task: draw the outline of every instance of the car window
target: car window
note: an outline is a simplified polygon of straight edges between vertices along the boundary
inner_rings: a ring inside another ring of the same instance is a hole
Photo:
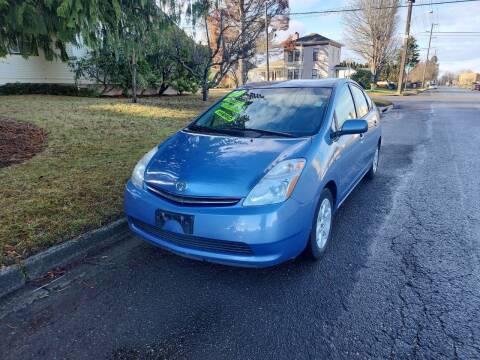
[[[356,114],[354,105],[352,97],[348,86],[343,86],[340,92],[337,96],[335,108],[335,115],[338,129],[341,129],[343,123],[347,120],[356,118]]]
[[[209,129],[238,130],[259,130],[288,133],[297,136],[303,136],[312,135],[317,132],[322,120],[330,98],[331,88],[256,88],[237,90],[233,91],[198,118],[194,125]]]
[[[357,117],[360,118],[364,116],[368,113],[369,109],[369,107],[363,92],[361,89],[356,86],[350,86],[355,101],[357,112]]]
[[[373,106],[371,98],[364,92],[363,93],[364,95],[367,100],[369,110],[373,108]]]

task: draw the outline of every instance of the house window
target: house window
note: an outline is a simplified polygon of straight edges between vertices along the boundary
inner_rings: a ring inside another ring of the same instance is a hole
[[[318,49],[314,49],[313,52],[313,61],[318,61]]]
[[[312,69],[312,79],[317,79],[318,77],[318,70],[316,69]]]
[[[300,52],[299,50],[295,50],[294,53],[294,61],[296,62],[300,61]]]
[[[299,62],[301,58],[301,54],[300,50],[293,50],[295,51],[290,51],[288,52],[288,56],[287,61],[290,63],[295,62]]]
[[[299,69],[289,69],[288,72],[288,78],[289,80],[294,79],[299,79]]]

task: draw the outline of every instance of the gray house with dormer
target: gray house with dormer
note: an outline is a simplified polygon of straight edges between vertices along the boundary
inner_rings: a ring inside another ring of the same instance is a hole
[[[336,76],[336,67],[340,62],[342,44],[318,34],[311,34],[306,36],[300,37],[299,36],[287,45],[274,47],[270,54],[270,80],[307,79],[318,79],[332,77]],[[267,80],[265,55],[261,54],[257,58],[257,67],[249,71],[249,81],[263,81]]]

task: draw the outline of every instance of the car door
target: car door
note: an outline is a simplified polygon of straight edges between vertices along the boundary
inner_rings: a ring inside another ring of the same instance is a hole
[[[358,176],[362,176],[365,171],[370,167],[378,141],[375,132],[378,122],[378,113],[371,103],[362,89],[358,86],[351,83],[350,87],[355,103],[357,118],[366,120],[368,124],[368,131],[365,133],[360,135],[360,143],[358,148],[359,154],[358,152],[359,171]]]
[[[342,199],[348,194],[355,182],[360,170],[358,158],[360,142],[360,134],[348,134],[333,138],[333,143],[335,147],[335,151],[334,156],[338,182],[339,194]],[[335,99],[333,131],[335,132],[341,129],[345,121],[357,118],[354,102],[349,87],[346,83],[339,89]]]

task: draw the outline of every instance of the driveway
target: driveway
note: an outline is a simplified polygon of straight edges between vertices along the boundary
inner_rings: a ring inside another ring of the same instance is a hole
[[[3,359],[165,359],[320,359],[408,358],[413,359],[479,359],[480,352],[480,93],[442,88],[416,96],[393,98],[397,108],[384,115],[384,132],[379,175],[373,182],[363,181],[337,213],[332,247],[323,262],[315,263],[302,258],[271,269],[247,270],[197,262],[175,256],[146,244],[134,238],[76,266],[54,283],[42,289],[36,283],[0,303],[0,353]]]

